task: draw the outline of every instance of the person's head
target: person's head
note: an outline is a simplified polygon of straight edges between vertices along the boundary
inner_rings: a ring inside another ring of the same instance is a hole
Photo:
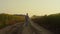
[[[28,13],[25,14],[28,16]]]

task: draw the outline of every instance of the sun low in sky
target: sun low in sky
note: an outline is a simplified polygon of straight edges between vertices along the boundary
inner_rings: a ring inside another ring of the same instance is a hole
[[[35,15],[43,15],[47,14],[47,15],[56,13],[60,13],[60,0],[0,0],[0,13],[4,13],[15,14],[22,14],[29,13],[30,16]]]

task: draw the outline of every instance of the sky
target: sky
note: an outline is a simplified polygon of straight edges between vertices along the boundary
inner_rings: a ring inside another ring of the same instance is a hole
[[[51,14],[60,13],[60,0],[0,0],[0,13],[4,13],[13,14],[24,14],[28,13],[30,15],[28,16],[37,15],[43,15],[47,14],[47,15]]]

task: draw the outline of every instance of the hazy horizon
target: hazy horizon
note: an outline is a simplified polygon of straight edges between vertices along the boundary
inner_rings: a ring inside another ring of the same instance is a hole
[[[30,16],[35,15],[43,15],[47,14],[47,15],[56,13],[60,13],[60,0],[0,0],[0,13],[4,13],[13,14],[24,14],[29,13]]]

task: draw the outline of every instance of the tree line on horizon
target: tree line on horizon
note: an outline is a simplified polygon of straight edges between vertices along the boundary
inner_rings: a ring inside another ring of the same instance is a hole
[[[24,18],[25,20],[24,16],[25,15],[17,15],[5,14],[0,14],[0,29],[10,25],[12,25],[16,23],[24,22],[25,21]]]
[[[54,14],[41,16],[35,16],[35,15],[31,18],[33,22],[38,24],[43,27],[55,33],[56,34],[60,34],[60,13],[56,14]]]

